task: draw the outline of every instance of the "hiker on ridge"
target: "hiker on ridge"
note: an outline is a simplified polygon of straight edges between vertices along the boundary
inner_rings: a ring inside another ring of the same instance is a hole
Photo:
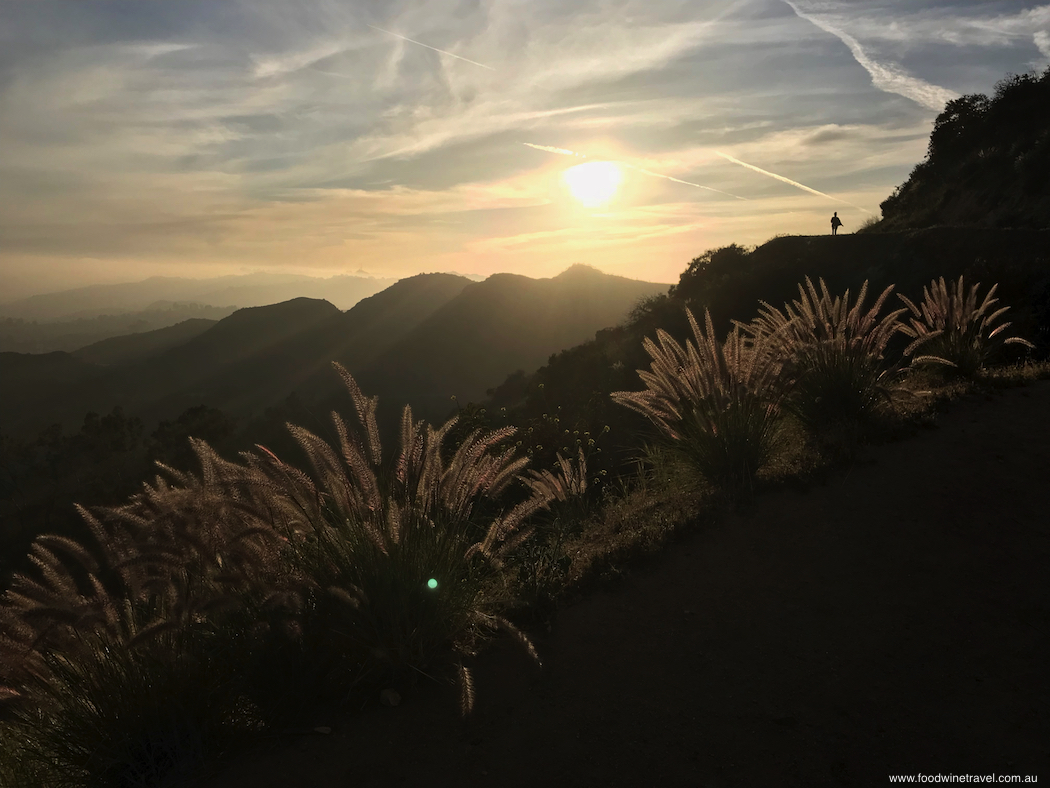
[[[832,236],[837,234],[837,229],[843,224],[837,215],[837,212],[836,211],[831,219]]]

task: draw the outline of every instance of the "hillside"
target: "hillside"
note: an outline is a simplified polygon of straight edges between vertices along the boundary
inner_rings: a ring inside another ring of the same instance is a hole
[[[503,273],[468,287],[390,348],[382,357],[360,371],[360,381],[365,388],[397,403],[407,401],[433,418],[443,418],[450,407],[450,398],[455,396],[461,403],[480,400],[509,374],[517,370],[533,371],[544,363],[552,354],[592,338],[596,331],[620,323],[639,300],[662,292],[666,286],[608,275],[580,264],[551,279],[535,279]]]
[[[110,370],[67,356],[76,366],[62,358],[61,370],[68,375],[79,369],[76,386],[63,385],[60,377],[35,369],[40,366],[30,355],[8,361],[12,373],[5,383],[0,404],[3,409],[1,427],[6,430],[24,432],[38,430],[53,422],[78,423],[88,411],[107,412],[118,404],[133,412],[159,400],[175,397],[178,401],[194,404],[201,383],[216,375],[223,376],[231,364],[340,313],[331,303],[309,299],[297,299],[283,304],[239,310],[188,341],[138,363]]]
[[[212,327],[217,321],[194,317],[171,326],[141,333],[118,336],[100,341],[74,351],[71,355],[84,361],[102,366],[118,366],[138,362],[186,342]]]
[[[917,165],[906,182],[881,204],[883,219],[875,228],[881,231],[945,225],[1046,228],[1050,225],[1050,67],[1041,76],[1017,75],[999,82],[992,97],[980,94],[967,95],[950,102],[936,120],[925,160]]]
[[[208,306],[196,303],[157,301],[138,311],[124,311],[87,317],[67,316],[61,320],[46,322],[9,317],[0,319],[0,351],[24,353],[48,353],[56,351],[72,352],[105,340],[133,334],[142,334],[162,329],[190,320],[205,320],[214,322],[230,315],[237,309],[233,306]]]
[[[635,311],[625,324],[599,332],[595,339],[556,354],[532,376],[510,376],[494,392],[488,403],[492,412],[507,407],[514,423],[526,423],[561,407],[561,421],[573,429],[599,431],[610,424],[613,444],[604,456],[612,471],[618,463],[633,463],[636,432],[644,427],[638,416],[610,402],[609,392],[642,388],[635,370],[647,368],[650,361],[641,344],[661,327],[682,340],[688,331],[685,315],[686,306],[699,316],[709,308],[719,333],[729,330],[732,319],[747,321],[756,316],[760,299],[777,306],[797,297],[797,286],[805,277],[824,278],[833,292],[855,291],[869,279],[869,305],[883,288],[894,283],[897,292],[920,299],[923,286],[942,275],[950,279],[964,274],[968,282],[999,283],[1000,304],[1012,306],[1008,316],[1019,334],[1037,342],[1036,356],[1045,357],[1050,349],[1050,230],[1010,230],[944,227],[896,233],[875,233],[834,236],[791,236],[775,238],[751,251],[737,245],[709,251],[694,260],[668,294],[651,300]]]
[[[126,337],[86,349],[65,362],[123,363],[108,371],[93,365],[71,366],[66,375],[79,374],[77,388],[48,386],[49,377],[43,370],[30,381],[19,373],[11,377],[12,393],[4,402],[3,428],[35,431],[54,421],[76,422],[89,410],[104,412],[118,404],[150,424],[202,403],[237,415],[257,414],[297,391],[307,402],[326,402],[341,391],[330,362],[339,361],[399,411],[405,401],[438,419],[446,415],[452,394],[464,401],[480,399],[512,371],[535,369],[556,352],[592,337],[596,331],[621,321],[638,299],[659,292],[665,287],[607,275],[579,266],[552,279],[538,280],[502,274],[479,283],[451,274],[429,274],[408,278],[342,312],[326,301],[301,298],[275,305],[243,309],[200,332],[194,325],[181,329],[195,336],[179,343],[173,335]]]
[[[1050,462],[1050,383],[989,398],[971,398],[909,441],[876,447],[822,483],[777,490],[717,522],[701,519],[661,555],[619,567],[615,579],[561,606],[548,626],[528,629],[543,660],[542,670],[511,645],[496,646],[473,662],[477,705],[468,720],[459,718],[453,686],[407,681],[396,685],[404,699],[397,709],[372,701],[343,713],[321,710],[306,724],[217,764],[205,788],[283,788],[294,783],[327,788],[346,785],[350,773],[355,785],[514,786],[796,786],[800,788],[886,785],[889,774],[1045,774],[1050,725],[1047,717],[1050,595],[1044,572],[1050,554],[1043,489],[1030,479]]]
[[[137,351],[141,360],[108,370],[67,354],[46,363],[14,353],[4,363],[9,372],[0,393],[0,428],[28,435],[54,422],[78,423],[87,411],[106,412],[118,403],[151,423],[202,403],[237,412],[259,411],[280,401],[300,386],[322,393],[335,388],[330,364],[334,359],[354,368],[361,368],[472,282],[468,279],[443,273],[410,277],[364,300],[344,314],[326,301],[305,298],[272,305],[240,310],[176,346],[162,347],[170,337],[157,339],[150,357],[140,337],[124,337],[115,343],[83,354],[98,361]],[[57,385],[76,380],[77,387]]]

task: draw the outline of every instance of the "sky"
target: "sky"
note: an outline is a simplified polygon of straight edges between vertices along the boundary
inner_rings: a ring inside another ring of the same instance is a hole
[[[46,291],[166,275],[200,277],[264,271],[329,276],[363,270],[383,278],[435,271],[551,277],[576,262],[635,279],[674,283],[693,257],[726,243],[759,244],[776,235],[825,233],[836,210],[847,233],[860,226],[924,156],[932,123],[947,101],[965,93],[989,93],[1006,74],[1044,69],[1050,61],[1050,3],[952,0],[229,0],[0,0],[0,302]]]

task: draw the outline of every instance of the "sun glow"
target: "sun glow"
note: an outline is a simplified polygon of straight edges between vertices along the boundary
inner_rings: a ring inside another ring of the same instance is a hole
[[[562,178],[572,195],[582,204],[587,207],[598,207],[612,199],[623,179],[622,169],[614,162],[597,161],[580,164],[572,167],[564,172]]]

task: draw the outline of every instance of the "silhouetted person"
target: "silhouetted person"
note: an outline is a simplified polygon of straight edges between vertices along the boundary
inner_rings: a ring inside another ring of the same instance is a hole
[[[831,219],[831,225],[832,235],[836,235],[839,227],[843,224],[837,215],[836,211]]]

